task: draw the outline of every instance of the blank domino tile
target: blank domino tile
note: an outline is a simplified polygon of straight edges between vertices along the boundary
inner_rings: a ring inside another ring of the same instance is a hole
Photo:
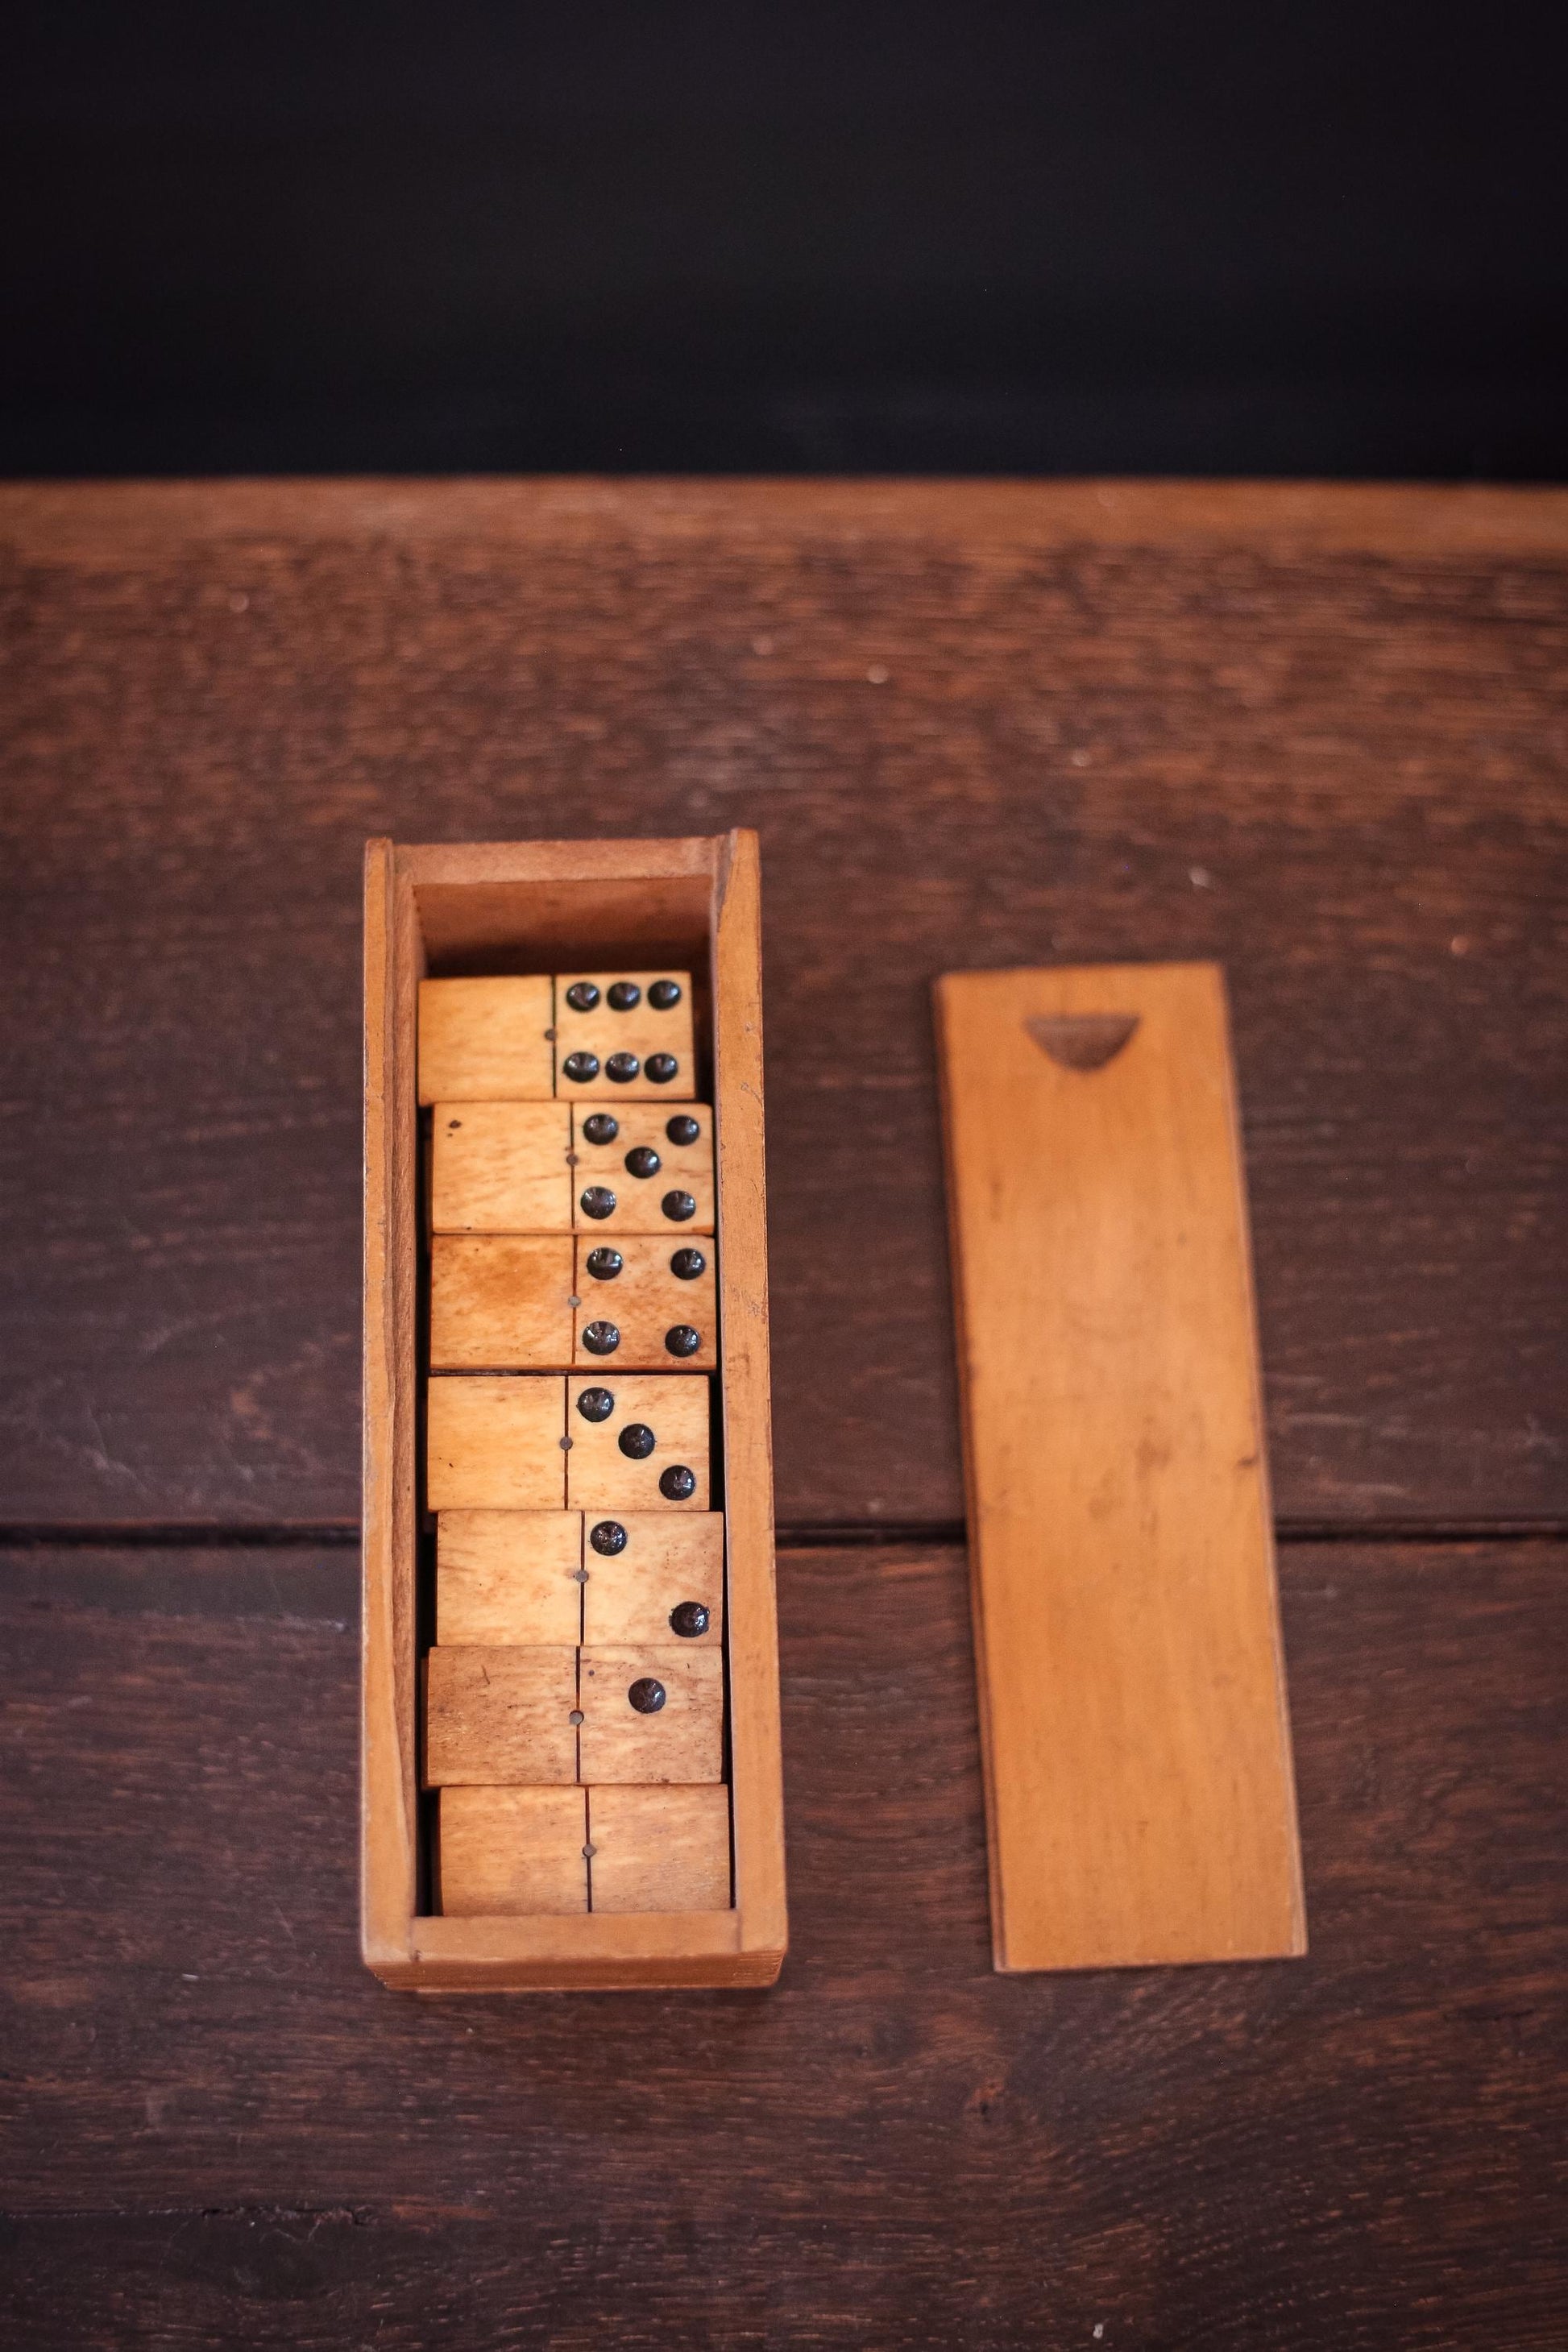
[[[588,1907],[586,1791],[579,1788],[526,1787],[448,1787],[439,1794],[437,1846],[437,1901],[443,1914],[458,1916],[557,1916],[584,1913]]]
[[[563,1369],[574,1360],[574,1243],[568,1234],[534,1236],[437,1234],[431,1244],[430,1311],[430,1360],[432,1370]]]
[[[717,1295],[712,1239],[703,1235],[692,1241],[628,1234],[597,1242],[580,1233],[576,1239],[574,1363],[584,1370],[600,1362],[627,1368],[711,1370],[718,1364]]]
[[[437,1521],[436,1641],[442,1644],[575,1644],[582,1639],[584,1580],[581,1513],[483,1510],[442,1511]]]
[[[622,1101],[651,1098],[688,1101],[695,1093],[696,1084],[689,973],[668,970],[664,971],[566,973],[554,978],[556,1090],[561,1097]],[[673,1003],[661,1001],[671,988],[677,992]]]
[[[669,1108],[662,1104],[631,1102],[578,1107],[572,1111],[574,1174],[574,1221],[580,1233],[712,1233],[714,1223],[712,1116],[709,1106],[691,1103]]]
[[[572,1230],[574,1211],[574,1173],[568,1156],[572,1150],[572,1112],[564,1103],[528,1101],[504,1102],[476,1101],[437,1103],[432,1119],[431,1196],[433,1230],[437,1233],[510,1234],[557,1234]]]
[[[432,1787],[454,1784],[573,1783],[578,1778],[578,1657],[574,1647],[435,1646],[426,1654],[426,1784]]]
[[[543,976],[424,980],[418,985],[418,1101],[423,1105],[476,1099],[488,1101],[550,1099],[554,1091],[554,1054],[549,1033],[552,1027],[553,991],[551,977]]]
[[[586,1790],[594,1911],[608,1913],[727,1910],[731,1906],[729,1790],[723,1786],[592,1786]]]
[[[577,1704],[583,1716],[579,1753],[581,1777],[587,1782],[717,1782],[722,1772],[723,1661],[719,1650],[683,1646],[584,1648],[579,1664]]]
[[[437,1513],[466,1508],[490,1508],[521,1511],[558,1511],[566,1507],[564,1433],[565,1382],[560,1376],[507,1377],[449,1376],[431,1379],[427,1385],[427,1450],[426,1507]]]
[[[589,1646],[679,1645],[717,1650],[722,1645],[725,1524],[721,1513],[689,1514],[666,1512],[584,1517],[583,1642]]]
[[[567,1382],[567,1506],[586,1510],[707,1510],[709,1503],[710,1394],[706,1374],[616,1374],[607,1371],[595,1376],[572,1376]]]

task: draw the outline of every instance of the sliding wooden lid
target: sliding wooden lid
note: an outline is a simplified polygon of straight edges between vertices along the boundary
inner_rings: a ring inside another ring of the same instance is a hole
[[[947,974],[936,987],[989,1830],[994,1961],[1006,1970],[1251,1958],[1301,1953],[1305,1931],[1261,1419],[1246,1214],[1222,978],[1214,966],[1182,964]]]

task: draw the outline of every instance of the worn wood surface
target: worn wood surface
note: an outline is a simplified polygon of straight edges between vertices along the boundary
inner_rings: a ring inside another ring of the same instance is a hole
[[[563,1784],[578,1780],[579,1729],[578,1657],[574,1647],[486,1644],[475,1646],[437,1644],[423,1660],[424,1784],[430,1788],[456,1785]]]
[[[1568,1516],[1560,1349],[1563,960],[1564,494],[1086,486],[388,485],[41,488],[0,492],[0,586],[8,650],[4,828],[10,1013],[3,1171],[15,1202],[0,1308],[1,1516],[13,1522],[348,1522],[356,1511],[358,857],[366,834],[467,838],[758,826],[763,845],[779,1501],[787,1523],[956,1522],[961,1506],[926,982],[939,968],[1024,961],[1214,957],[1229,971],[1249,1159],[1276,1499],[1286,1520],[1492,1521]]]
[[[1559,2112],[1563,2060],[1562,1548],[1290,1545],[1282,1577],[1314,1944],[1300,1964],[1014,1979],[992,1973],[963,1553],[894,1548],[785,1553],[781,1581],[793,1951],[775,1993],[414,2000],[382,1990],[359,1965],[353,1927],[355,1583],[351,1553],[13,1552],[4,1563],[6,2050],[14,2090],[4,2140],[7,2338],[26,2346],[467,2344],[1126,2347],[1552,2347],[1568,2295]]]
[[[434,1234],[536,1234],[571,1232],[574,1220],[573,1180],[569,1158],[573,1147],[572,1114],[567,1105],[552,1102],[462,1101],[432,1106],[430,1152],[430,1223]]]
[[[701,1272],[689,1276],[677,1272],[675,1265],[689,1264],[691,1244],[682,1244],[668,1226],[662,1235],[626,1234],[605,1244],[582,1233],[575,1237],[574,1294],[581,1302],[574,1314],[574,1364],[588,1372],[598,1363],[605,1369],[719,1370],[720,1360],[714,1243],[709,1236],[693,1236]],[[609,1322],[617,1339],[607,1354],[603,1350],[606,1333],[595,1333],[597,1350],[587,1344],[586,1333],[601,1320]],[[603,1273],[597,1276],[590,1260],[605,1247],[612,1254]]]
[[[724,1667],[720,1651],[679,1643],[667,1633],[659,1644],[584,1648],[580,1655],[579,1702],[584,1717],[580,1737],[580,1777],[586,1783],[720,1782],[723,1777]],[[643,1682],[654,1682],[665,1695],[655,1711],[638,1711],[628,1696]]]
[[[437,1802],[432,1878],[443,1916],[574,1916],[588,1911],[587,1806],[584,1789],[542,1786],[444,1786]]]
[[[730,1794],[724,1786],[599,1786],[587,1790],[593,1907],[600,1914],[635,1914],[666,1909],[723,1910],[730,1906],[731,1885]]]
[[[547,974],[525,976],[421,980],[418,994],[417,1088],[419,1102],[433,1107],[444,1100],[542,1101],[552,1097],[554,1049],[551,1041],[554,982]]]
[[[400,1111],[416,1092],[417,983],[424,969],[408,891],[399,888],[387,842],[370,842],[363,859],[363,985],[362,1483],[361,1867],[360,1909],[363,1954],[368,1965],[403,1967],[408,1958],[408,1923],[419,1899],[417,1602],[413,1563],[417,1530],[416,1468],[421,1439],[413,1368],[418,1319],[418,1142],[415,1120]],[[449,1454],[467,1455],[472,1429],[442,1446],[442,1475],[450,1475]],[[426,1496],[428,1509],[441,1507],[437,1479]]]
[[[567,1504],[595,1516],[619,1511],[706,1512],[710,1507],[711,1377],[706,1374],[618,1372],[608,1365],[596,1372],[570,1375],[566,1382],[566,1427],[573,1443],[566,1458]],[[689,1496],[665,1496],[659,1481],[672,1469],[689,1469],[697,1482]],[[655,1444],[646,1454],[628,1454],[621,1446],[621,1437],[639,1426],[653,1432]],[[608,1391],[614,1404],[608,1414],[584,1417],[582,1405],[601,1391]]]
[[[563,972],[556,975],[556,1086],[558,1094],[578,1101],[594,1100],[614,1105],[633,1101],[689,1100],[696,1083],[690,972]],[[675,984],[679,992],[674,1004],[660,1007],[649,997],[648,990],[658,981]],[[615,1082],[608,1065],[616,1055],[628,1055],[637,1066],[630,1077]],[[618,983],[637,989],[638,1001],[622,1009],[612,1003],[609,991]],[[581,983],[596,992],[596,1001],[580,1010],[571,1003],[570,990]],[[584,1054],[595,1067],[581,1078],[566,1066],[573,1054]],[[648,1056],[665,1055],[665,1067],[656,1078],[646,1066]]]
[[[699,1104],[668,1109],[658,1105],[635,1102],[618,1107],[612,1117],[616,1133],[607,1143],[587,1131],[594,1112],[583,1108],[574,1113],[573,1142],[578,1161],[570,1213],[576,1232],[586,1242],[595,1236],[614,1243],[619,1234],[670,1235],[675,1229],[693,1236],[712,1234],[714,1178],[711,1110]],[[615,1206],[592,1216],[582,1208],[583,1192],[592,1183],[613,1193]],[[649,1148],[656,1152],[659,1167],[646,1179],[626,1169],[630,1152]],[[682,1215],[680,1202],[664,1205],[668,1192],[684,1192],[695,1205]],[[678,1123],[684,1119],[698,1129],[695,1142],[680,1144],[671,1138],[690,1130]]]
[[[560,1445],[565,1420],[564,1379],[552,1376],[496,1377],[452,1375],[430,1379],[426,1395],[426,1507],[437,1513],[459,1509],[558,1510],[567,1507],[565,1458]]]
[[[605,1556],[591,1541],[595,1522],[590,1518],[583,1561],[589,1574],[583,1589],[584,1642],[591,1646],[668,1643],[675,1612],[694,1603],[707,1614],[705,1627],[675,1636],[694,1648],[722,1649],[725,1522],[721,1514],[627,1513],[616,1521],[626,1539],[621,1551]]]
[[[949,974],[936,991],[995,1962],[999,1969],[1071,1968],[1284,1957],[1306,1947],[1261,1416],[1249,1253],[1223,984],[1214,966],[1140,966]]]
[[[575,1248],[571,1234],[437,1234],[432,1240],[429,1286],[429,1360],[432,1371],[566,1369],[574,1360]]]
[[[1562,1405],[1563,697],[1568,504],[1561,494],[1079,486],[480,484],[0,490],[0,599],[8,662],[0,840],[7,895],[6,1261],[0,1277],[0,1522],[311,1526],[357,1512],[359,857],[362,841],[760,828],[764,846],[775,1412],[782,1513],[793,1525],[956,1521],[961,1507],[927,982],[949,966],[1214,957],[1228,966],[1246,1122],[1276,1500],[1287,1522],[1520,1523],[1568,1518]],[[5,2336],[26,2346],[748,2345],[1543,2347],[1563,2339],[1562,1549],[1537,1541],[1416,1548],[1388,1541],[1286,1546],[1281,1571],[1313,1949],[1294,1965],[1000,1979],[989,1969],[979,1773],[961,1555],[905,1547],[785,1552],[780,1575],[795,1948],[776,1992],[411,2000],[361,1968],[354,1934],[356,1581],[348,1550],[0,1551],[6,1750]],[[666,1920],[498,1921],[494,1965],[550,1973],[662,1948]],[[759,1973],[720,1912],[696,1978]],[[483,908],[436,888],[453,956],[482,945]]]
[[[444,1645],[531,1643],[577,1645],[583,1638],[583,1514],[564,1512],[511,1512],[482,1509],[441,1512],[437,1520],[437,1541],[435,1641]]]

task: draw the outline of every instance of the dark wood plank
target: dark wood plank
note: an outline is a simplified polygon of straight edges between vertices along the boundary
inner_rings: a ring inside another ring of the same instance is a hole
[[[1562,1938],[1563,1546],[1434,1549],[1289,1546],[1283,1580],[1312,1944],[1300,1963],[1008,1979],[989,1969],[980,1791],[962,1554],[877,1548],[786,1554],[782,1586],[794,1950],[776,1994],[418,1999],[379,1989],[355,1958],[353,1556],[12,1556],[0,1580],[7,1671],[5,1904],[10,2123],[4,2153],[8,2339],[31,2346],[521,2343],[1059,2346],[1557,2347],[1568,2284],[1559,2134],[1565,1989]]]
[[[366,832],[437,838],[760,825],[764,840],[779,1504],[786,1523],[954,1523],[961,1507],[927,983],[949,965],[1212,955],[1230,967],[1250,1163],[1278,1508],[1288,1519],[1482,1522],[1568,1517],[1561,1296],[1566,976],[1552,936],[1564,899],[1561,767],[1568,500],[1563,494],[906,486],[366,485],[39,490],[0,494],[11,666],[3,831],[11,898],[7,1181],[17,1197],[0,1307],[1,1517],[15,1522],[325,1522],[357,1510],[357,873]]]

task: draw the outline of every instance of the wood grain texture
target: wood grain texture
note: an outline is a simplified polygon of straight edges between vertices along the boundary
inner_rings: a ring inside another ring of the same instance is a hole
[[[560,1510],[567,1506],[565,1455],[562,1444],[565,1423],[564,1379],[547,1375],[500,1377],[453,1374],[429,1380],[426,1391],[426,1508],[438,1513],[453,1509]]]
[[[416,1318],[416,1071],[410,1053],[423,960],[408,893],[395,874],[389,843],[373,839],[363,858],[363,1328],[361,1789],[361,1934],[367,1964],[397,1964],[405,1959],[417,1881],[415,1546],[417,1404],[414,1369]]]
[[[583,1636],[584,1528],[581,1513],[483,1510],[442,1511],[437,1520],[435,1638],[437,1643],[464,1646],[486,1643],[577,1644]]]
[[[563,1785],[578,1780],[578,1656],[574,1647],[481,1644],[476,1646],[434,1645],[424,1659],[425,1786],[431,1788],[448,1786]]]
[[[0,605],[11,651],[1,817],[11,956],[4,1173],[17,1201],[0,1307],[5,1516],[16,1521],[352,1521],[355,1501],[358,857],[367,831],[483,837],[754,824],[764,850],[777,1471],[786,1522],[956,1521],[962,1510],[927,982],[955,964],[1213,958],[1227,967],[1245,1108],[1276,1503],[1287,1520],[1568,1517],[1559,1297],[1565,1148],[1554,1069],[1568,1042],[1563,957],[1563,494],[1140,485],[358,484],[8,488],[0,494]],[[484,950],[473,906],[449,940],[451,954]]]
[[[563,1098],[606,1104],[690,1100],[695,1091],[697,1070],[693,1042],[692,983],[689,971],[563,971],[556,975],[556,1091]],[[673,982],[680,991],[676,1003],[661,1009],[653,1003],[647,992],[658,982]],[[660,1055],[677,1063],[676,1070],[656,1081],[645,1067],[648,1056]],[[597,1067],[580,1080],[565,1066],[573,1053],[585,1053]],[[568,992],[578,983],[596,991],[596,1002],[580,1010],[572,1004]],[[635,987],[638,998],[629,1006],[619,1010],[609,1000],[612,987]],[[635,1066],[630,1076],[616,1081],[608,1065],[616,1055],[629,1055]]]
[[[157,2342],[330,2352],[347,2343],[476,2342],[1047,2347],[1107,2345],[1436,2352],[1479,2343],[1557,2352],[1567,2291],[1558,2096],[1568,2003],[1562,1941],[1563,1550],[1537,1544],[1433,1549],[1289,1546],[1281,1564],[1314,1948],[1300,1965],[1004,1979],[992,1972],[963,1555],[889,1548],[785,1555],[781,1587],[795,1948],[767,2001],[691,1995],[416,2002],[381,1990],[360,1966],[353,1930],[354,1575],[345,1554],[10,1554],[0,1586],[7,1741],[26,1761],[2,1786],[10,2116],[1,2152],[7,2337],[44,2351]]]
[[[731,1829],[729,1791],[724,1787],[697,1786],[600,1786],[587,1790],[595,1912],[610,1915],[647,1913],[672,1907],[683,1910],[727,1910],[731,1901]]]
[[[763,1100],[763,953],[759,851],[754,832],[732,832],[718,881],[710,942],[716,1103],[720,1118],[717,1217],[723,1372],[722,1472],[728,1602],[726,1637],[732,1699],[729,1726],[735,1904],[740,1916],[742,1948],[763,1963],[786,1950],[788,1932],[775,1553],[769,1258]]]
[[[710,1387],[708,1374],[619,1373],[610,1365],[593,1373],[573,1374],[567,1379],[567,1428],[573,1443],[566,1457],[567,1505],[593,1515],[619,1511],[706,1511],[710,1508]],[[659,1481],[673,1468],[689,1469],[697,1484],[688,1497],[663,1496]],[[655,1443],[648,1454],[634,1456],[622,1449],[621,1438],[637,1427],[652,1432]],[[608,1391],[613,1408],[605,1417],[585,1418],[580,1408],[584,1398]]]
[[[614,1782],[717,1781],[728,1768],[740,1854],[733,1916],[722,1923],[644,1905],[574,1922],[405,1916],[403,1954],[374,1969],[386,1985],[425,1992],[772,1986],[786,1948],[768,1407],[756,840],[743,829],[709,838],[398,846],[391,858],[393,888],[409,902],[426,970],[443,977],[476,958],[505,971],[559,949],[568,923],[626,971],[634,949],[679,939],[645,990],[655,1014],[718,1007],[696,1057],[711,1095],[717,1223],[734,1211],[741,1253],[726,1281],[725,1318],[741,1335],[724,1388],[728,1618],[744,1635],[726,1655],[684,1643],[676,1616],[662,1630],[673,1649],[574,1651],[574,1774]],[[426,1506],[439,1512],[552,1507],[544,1489],[563,1471],[566,1507],[704,1514],[709,1498],[714,1384],[700,1371],[650,1378],[605,1366],[598,1381],[433,1372],[426,1382]],[[549,1727],[548,1657],[538,1649],[436,1647],[424,1663],[426,1778],[429,1784],[562,1781],[566,1760]],[[572,1238],[435,1234],[431,1359],[506,1355],[525,1260]],[[367,1208],[378,1215],[378,1164],[413,1118],[411,1099],[366,1096],[381,1150],[367,1157]],[[585,991],[557,974],[563,1002],[578,992],[635,1020],[641,984],[607,980]],[[367,1762],[368,1847],[400,1826]],[[372,1352],[379,1350],[385,1303],[379,1290],[365,1297]],[[378,945],[372,960],[384,993],[408,990],[412,966],[385,974]],[[621,1342],[607,1324],[581,1333],[600,1357]],[[653,1084],[678,1078],[677,1058],[650,1056],[647,1074]],[[469,1274],[487,1261],[502,1274],[477,1290]],[[378,1444],[368,1459],[384,1488],[387,1455]],[[416,1360],[405,1332],[401,1373],[412,1384]],[[725,1683],[737,1734],[725,1752]],[[370,1594],[365,1613],[379,1622],[383,1595]],[[384,1580],[384,1552],[366,1551]],[[371,1524],[386,1517],[380,1491]]]
[[[584,1589],[584,1642],[589,1645],[667,1644],[672,1639],[671,1612],[692,1601],[707,1612],[707,1628],[690,1637],[690,1646],[720,1650],[723,1643],[724,1521],[721,1514],[626,1513],[615,1521],[626,1539],[621,1551],[605,1557],[589,1540],[583,1555],[589,1576]]]
[[[436,1234],[430,1260],[429,1360],[432,1371],[533,1370],[567,1368],[573,1360],[575,1311],[573,1307],[575,1249],[570,1234],[534,1235]]]
[[[554,1055],[551,1035],[554,986],[549,974],[524,976],[423,979],[419,987],[417,1068],[419,1102],[431,1107],[442,1100],[540,1101],[552,1096]]]
[[[587,1797],[582,1789],[536,1786],[494,1787],[444,1786],[437,1801],[432,1877],[444,1916],[571,1916],[588,1912]]]
[[[1306,1948],[1258,1382],[1249,1253],[1222,978],[1212,965],[1014,970],[946,976],[936,988],[987,1808],[994,1952],[998,1969],[1070,1968],[1286,1957]]]
[[[422,1995],[457,1993],[677,1990],[756,1990],[773,1985],[779,1959],[742,1949],[738,1916],[663,1911],[565,1917],[419,1918],[414,1923],[413,1951],[416,1969],[401,1981]]]
[[[719,1368],[719,1335],[713,1244],[704,1235],[684,1244],[668,1230],[661,1235],[626,1234],[617,1241],[595,1244],[585,1233],[576,1236],[575,1295],[582,1301],[574,1315],[575,1364],[586,1372],[595,1367],[661,1370],[715,1370]],[[608,1320],[619,1338],[608,1357],[589,1347],[584,1336],[594,1324]],[[596,1250],[607,1247],[620,1262],[618,1270],[605,1279],[596,1278],[589,1261]],[[689,1278],[675,1273],[673,1264],[694,1246],[703,1270]],[[679,1353],[668,1344],[671,1331],[678,1332]]]
[[[636,1102],[615,1106],[612,1115],[616,1131],[610,1142],[599,1141],[586,1131],[593,1112],[585,1108],[574,1114],[574,1146],[578,1158],[572,1220],[581,1235],[614,1239],[618,1233],[710,1234],[713,1229],[713,1148],[710,1108],[696,1103],[668,1108]],[[591,1183],[614,1192],[615,1205],[608,1214],[590,1216],[581,1207],[582,1191]],[[637,1150],[654,1150],[660,1163],[655,1174],[642,1179],[626,1171],[627,1154]],[[700,1129],[696,1140],[689,1144],[674,1141],[668,1131],[673,1119],[690,1118]],[[672,1214],[664,1205],[666,1195],[674,1191],[688,1192],[696,1206],[688,1215]]]
[[[574,1218],[571,1113],[566,1106],[551,1102],[465,1102],[432,1107],[430,1222],[436,1234],[536,1234],[571,1232]]]
[[[580,1778],[586,1783],[720,1782],[723,1772],[724,1663],[719,1651],[675,1642],[668,1634],[659,1646],[584,1647],[579,1661],[579,1703],[584,1717],[580,1737]],[[639,1711],[630,1695],[647,1683],[663,1694],[654,1711]],[[672,1899],[657,1907],[672,1910],[679,1907]]]

